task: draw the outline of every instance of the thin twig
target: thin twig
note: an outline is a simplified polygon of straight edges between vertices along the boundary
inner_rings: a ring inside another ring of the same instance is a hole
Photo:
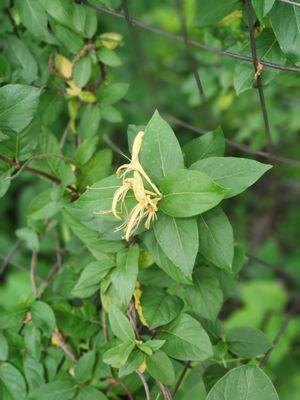
[[[37,257],[37,253],[38,252],[34,251],[32,253],[30,269],[30,275],[31,285],[32,291],[34,298],[37,298],[37,294],[36,277]]]
[[[9,265],[12,258],[18,249],[21,243],[21,241],[19,238],[10,249],[7,254],[3,260],[3,261],[0,268],[0,276],[3,275],[4,272],[7,266],[8,265]]]
[[[173,399],[172,395],[169,390],[167,386],[165,384],[159,383],[161,390],[165,400],[171,400]]]
[[[221,55],[248,62],[253,62],[252,57],[235,53],[210,46],[202,43],[195,40],[189,39],[188,44],[205,50],[216,54]],[[135,19],[131,18],[131,23],[135,26],[140,28],[167,38],[176,41],[184,41],[184,37],[180,35],[170,33],[159,28],[150,25],[142,21]],[[98,10],[99,11],[112,16],[125,20],[126,18],[123,13],[119,13],[111,9],[97,5],[92,3],[88,0],[85,0],[85,4],[89,5],[89,6]],[[261,59],[261,64],[270,68],[285,71],[300,73],[300,68],[287,66],[282,65],[262,60]]]
[[[294,301],[289,311],[288,312],[286,317],[282,324],[281,324],[279,329],[273,341],[272,347],[270,347],[263,357],[260,362],[260,367],[263,367],[267,362],[271,354],[274,350],[286,331],[291,320],[300,310],[300,300],[298,296]]]
[[[23,163],[15,174],[7,177],[6,180],[12,180],[16,178],[25,170],[32,161],[35,161],[40,160],[46,158],[52,158],[50,157],[57,158],[63,160],[65,160],[71,162],[75,164],[76,162],[74,160],[59,154],[51,153],[45,153],[41,154],[35,155],[31,157]]]
[[[188,362],[185,362],[183,370],[182,370],[180,375],[176,383],[175,384],[173,391],[172,390],[172,395],[175,396],[187,372],[190,367],[190,361],[186,361]]]
[[[192,70],[198,90],[198,91],[203,102],[205,101],[205,95],[198,68],[197,66],[197,62],[193,54],[190,50],[189,45],[189,39],[185,13],[183,0],[176,0],[179,12],[179,16],[182,32],[183,34],[187,57],[190,61],[192,68]]]
[[[191,131],[197,133],[201,135],[207,133],[207,130],[197,127],[193,125],[170,114],[171,113],[162,112],[162,114],[168,121]],[[259,151],[253,149],[245,144],[239,143],[229,139],[225,139],[226,144],[231,147],[239,150],[243,152],[268,159],[270,158],[268,152],[257,150]],[[297,168],[300,168],[300,161],[284,157],[277,155],[273,155],[272,160],[282,164]],[[138,108],[140,105],[127,99],[125,101]],[[121,155],[125,156],[124,154]]]
[[[253,64],[255,72],[255,74],[260,101],[261,109],[264,121],[265,133],[270,160],[272,161],[273,157],[273,148],[272,139],[269,122],[264,93],[261,77],[258,71],[260,68],[260,62],[258,59],[255,43],[255,27],[252,7],[251,0],[244,0],[245,2],[247,12],[249,27],[249,31],[251,51],[253,60]]]
[[[65,339],[61,333],[57,330],[54,332],[53,333],[53,337],[56,339],[58,347],[69,357],[74,361],[77,361],[77,357],[71,348],[66,342]]]
[[[149,387],[145,378],[143,374],[138,370],[134,371],[136,372],[143,384],[145,392],[146,398],[146,400],[150,400],[152,399],[151,396],[150,392]]]
[[[283,3],[289,4],[297,7],[300,7],[300,3],[294,2],[296,1],[288,0],[277,0]]]
[[[57,184],[61,184],[62,182],[60,179],[43,171],[36,168],[33,168],[26,165],[23,170],[45,178]],[[15,168],[21,168],[23,167],[18,164],[17,164],[13,161],[2,155],[0,155],[0,159]],[[67,185],[67,188],[72,192],[77,195],[78,193],[76,188],[71,185]]]
[[[107,343],[109,339],[108,336],[107,322],[106,313],[103,308],[102,311],[102,328],[103,332],[104,342]]]

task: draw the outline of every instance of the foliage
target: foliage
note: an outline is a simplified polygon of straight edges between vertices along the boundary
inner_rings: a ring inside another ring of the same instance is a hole
[[[136,14],[172,33],[190,34],[207,49],[222,47],[231,54],[229,58],[187,46],[180,61],[176,50],[152,37],[141,41],[135,22],[128,17],[127,3],[110,0],[6,0],[1,3],[0,62],[0,178],[2,247],[0,273],[0,397],[8,400],[101,399],[219,399],[276,400],[295,399],[299,390],[296,366],[299,358],[296,351],[289,364],[289,353],[296,340],[299,321],[295,318],[288,327],[287,335],[276,356],[272,341],[285,320],[281,314],[289,300],[289,287],[296,292],[300,284],[295,265],[295,237],[299,234],[298,211],[291,207],[277,225],[284,235],[273,238],[262,232],[277,212],[282,180],[293,188],[297,171],[278,165],[283,159],[264,153],[263,146],[272,144],[285,155],[300,155],[296,137],[300,127],[297,111],[284,112],[281,105],[297,99],[300,61],[299,44],[300,8],[280,1],[252,0],[258,60],[275,64],[275,68],[258,63],[253,70],[247,6],[236,0],[153,2],[150,8],[141,2],[132,5]],[[281,256],[288,269],[277,273],[288,289],[275,281],[277,271],[261,272],[260,258],[249,255],[249,247],[277,265]],[[271,143],[267,141],[256,95],[257,86],[266,93],[271,129]],[[108,8],[118,11],[124,8],[128,27],[100,12]],[[232,146],[265,157],[263,162],[231,150]],[[204,95],[196,85],[195,77],[203,84]],[[266,210],[270,213],[266,221],[260,217]],[[240,60],[232,59],[232,53],[241,55]],[[295,67],[298,73],[284,71]],[[281,370],[280,364],[287,365],[286,372]],[[267,198],[260,201],[265,190]]]

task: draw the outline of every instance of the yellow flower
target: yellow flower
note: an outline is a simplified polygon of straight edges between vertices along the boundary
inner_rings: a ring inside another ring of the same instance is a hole
[[[153,220],[157,218],[156,214],[158,210],[157,205],[162,196],[155,184],[151,180],[142,167],[139,160],[139,155],[141,148],[144,134],[141,130],[136,136],[133,144],[132,153],[132,157],[129,163],[121,165],[116,172],[117,176],[121,179],[123,179],[122,184],[115,192],[113,197],[111,210],[105,211],[95,212],[95,214],[99,214],[112,213],[116,219],[121,219],[120,214],[125,212],[126,215],[125,220],[115,231],[125,230],[125,240],[129,241],[130,238],[138,228],[143,219],[145,218],[144,228],[149,229]],[[137,202],[128,215],[125,203],[125,197],[130,190],[132,191]],[[144,185],[144,180],[145,180],[154,191],[146,189]],[[131,173],[132,177],[126,179],[126,176]]]
[[[143,293],[141,289],[139,288],[141,287],[139,282],[137,281],[136,283],[136,287],[133,294],[135,303],[135,308],[139,316],[139,318],[141,322],[143,325],[148,327],[149,326],[143,314],[142,306],[141,301],[142,293]]]

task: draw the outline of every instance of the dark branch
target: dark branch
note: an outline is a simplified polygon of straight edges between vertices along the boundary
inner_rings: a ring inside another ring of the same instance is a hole
[[[259,62],[256,49],[255,42],[255,30],[254,32],[255,27],[252,7],[251,0],[244,0],[245,2],[248,17],[249,29],[250,43],[254,69],[257,82],[257,88],[259,93],[260,103],[262,113],[263,117],[265,130],[265,134],[267,141],[267,145],[270,158],[272,161],[273,155],[273,149],[272,140],[269,122],[265,99],[263,87],[261,77],[259,71],[260,62]]]
[[[216,54],[221,55],[248,62],[253,62],[252,57],[235,53],[210,46],[197,41],[196,40],[188,39],[188,44],[202,49]],[[149,25],[142,21],[135,19],[131,18],[131,24],[135,26],[140,28],[167,38],[171,40],[178,41],[184,41],[184,37],[180,35],[170,33],[159,28]],[[85,0],[85,4],[89,5],[91,7],[96,9],[101,12],[122,19],[127,19],[123,13],[119,13],[111,9],[100,6],[89,2],[89,0]],[[300,68],[287,66],[282,65],[266,61],[261,60],[260,62],[261,64],[270,68],[285,71],[300,73]]]

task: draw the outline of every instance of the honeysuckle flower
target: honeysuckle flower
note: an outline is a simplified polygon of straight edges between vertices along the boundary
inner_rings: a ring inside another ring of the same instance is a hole
[[[125,240],[129,241],[130,238],[138,228],[143,220],[145,219],[144,228],[149,229],[151,225],[151,222],[157,218],[156,214],[158,210],[157,205],[162,196],[155,184],[151,180],[144,170],[139,160],[139,154],[141,149],[144,132],[140,131],[135,138],[132,149],[132,157],[129,163],[121,165],[116,172],[117,176],[122,180],[122,184],[115,192],[113,197],[111,209],[107,211],[103,211],[95,212],[95,214],[101,214],[112,213],[116,219],[120,220],[121,218],[120,214],[125,213],[125,220],[120,226],[116,228],[116,231],[125,230]],[[128,214],[125,202],[126,195],[131,190],[137,203],[136,203]],[[145,189],[144,180],[153,190]],[[133,177],[125,177],[131,173]]]

